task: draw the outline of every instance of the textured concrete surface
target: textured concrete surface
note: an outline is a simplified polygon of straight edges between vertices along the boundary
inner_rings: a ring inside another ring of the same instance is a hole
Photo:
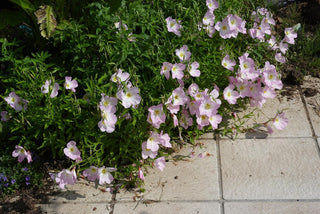
[[[219,203],[213,202],[162,202],[160,203],[141,204],[131,203],[116,203],[114,211],[114,214],[125,214],[123,213],[130,214],[166,214],[164,213],[171,214],[171,213],[178,214],[208,214],[206,213],[215,214],[220,214],[220,207]]]
[[[197,142],[203,144],[202,148],[196,147],[194,150],[195,157],[189,158],[188,157],[192,149],[190,146],[183,149],[177,154],[173,155],[172,158],[187,157],[182,160],[176,161],[170,161],[166,163],[166,167],[163,172],[155,168],[148,170],[148,174],[146,178],[144,187],[146,190],[144,194],[144,198],[147,199],[161,201],[162,199],[167,200],[213,200],[219,198],[219,188],[217,166],[216,142],[212,140],[200,140]],[[121,192],[117,194],[116,201],[132,201],[133,193],[121,191]],[[199,159],[198,155],[206,151],[209,155]]]

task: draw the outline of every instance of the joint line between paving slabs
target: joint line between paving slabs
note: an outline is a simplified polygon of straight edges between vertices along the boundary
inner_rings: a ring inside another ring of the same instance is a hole
[[[117,187],[112,194],[112,199],[110,205],[110,209],[109,214],[113,214],[116,201],[116,196],[118,189]]]
[[[315,132],[310,116],[307,106],[306,102],[303,95],[302,90],[300,86],[298,86],[300,96],[303,103],[304,107],[307,117],[311,130],[313,139],[314,139],[318,153],[318,154],[320,158],[320,150],[316,134],[315,133]]]
[[[222,178],[221,161],[220,144],[220,138],[218,133],[216,133],[215,136],[216,143],[217,155],[217,163],[218,173],[219,191],[219,199],[221,200],[220,205],[220,213],[223,214],[224,214],[224,204],[223,191]]]

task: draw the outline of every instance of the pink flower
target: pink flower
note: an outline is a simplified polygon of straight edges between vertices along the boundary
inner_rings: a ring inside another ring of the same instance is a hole
[[[199,77],[200,75],[200,70],[198,70],[199,66],[199,63],[198,62],[194,62],[190,65],[189,70],[189,72],[192,77]]]
[[[279,48],[282,53],[285,54],[288,49],[288,44],[284,42],[286,41],[282,40],[279,45]]]
[[[162,130],[160,134],[159,133],[160,143],[161,145],[168,148],[171,148],[172,146],[170,142],[170,137],[166,132],[164,135]]]
[[[121,69],[117,69],[119,70],[112,75],[110,80],[113,82],[118,83],[125,82],[129,80],[130,74],[126,72],[122,72],[122,70]]]
[[[170,71],[172,68],[172,64],[168,62],[164,62],[160,72],[160,74],[165,76],[167,80],[168,78],[169,80],[170,75]]]
[[[217,22],[215,26],[216,30],[219,31],[220,36],[224,39],[231,38],[231,37],[233,33],[233,32],[230,28],[229,23],[227,19],[225,19],[221,22]]]
[[[73,160],[81,161],[82,160],[80,156],[81,156],[81,153],[76,146],[76,142],[75,141],[72,141],[68,142],[66,149],[65,147],[64,149],[64,154],[68,157]]]
[[[1,121],[5,121],[4,122],[8,121],[11,117],[12,116],[9,116],[7,111],[3,111],[0,113],[1,115]]]
[[[205,115],[209,117],[212,115],[216,114],[217,112],[218,107],[219,109],[219,105],[211,100],[209,97],[208,97],[203,100],[202,101],[199,107],[199,111],[200,115]]]
[[[186,95],[183,89],[184,88],[179,87],[173,90],[175,91],[172,92],[173,104],[175,106],[179,105],[183,105],[188,102],[189,98]]]
[[[290,44],[294,44],[295,43],[294,39],[297,38],[297,34],[294,30],[293,28],[285,28],[285,38],[284,38],[286,42]]]
[[[213,115],[209,117],[209,121],[211,125],[213,130],[217,129],[218,128],[218,124],[220,124],[222,120],[222,116],[218,114],[214,114],[216,115]]]
[[[269,46],[269,47],[271,50],[275,50],[279,48],[279,46],[277,44],[276,38],[272,35],[270,39],[268,40]]]
[[[284,113],[281,113],[277,115],[273,121],[273,124],[277,129],[282,130],[287,126],[288,122],[288,118],[286,118]]]
[[[18,157],[18,162],[20,162],[21,163],[26,157],[27,159],[28,163],[32,162],[32,157],[30,152],[28,150],[28,152],[22,147],[18,145],[17,146],[16,144],[15,149],[12,153],[13,158],[14,157]]]
[[[211,10],[212,12],[219,7],[219,3],[215,0],[206,0],[206,4],[210,11]]]
[[[98,169],[99,177],[99,184],[101,185],[106,184],[104,183],[110,184],[114,179],[110,172],[116,171],[117,170],[116,168],[112,168],[108,167],[107,168],[103,166],[104,167],[102,167]]]
[[[234,86],[232,85],[230,85],[224,89],[224,90],[223,94],[225,101],[226,99],[229,104],[234,104],[236,103],[238,98],[240,97],[239,93],[233,90],[234,88]]]
[[[99,108],[103,111],[107,111],[111,113],[115,113],[116,112],[116,108],[117,102],[118,101],[116,97],[110,97],[106,95],[103,92],[101,95],[101,99],[99,103]]]
[[[187,110],[185,109],[184,108],[181,112],[181,116],[179,121],[180,127],[181,125],[184,129],[188,129],[188,127],[193,125],[193,121],[192,116],[191,118]]]
[[[99,121],[98,126],[102,132],[112,133],[115,129],[115,125],[117,121],[117,116],[113,113],[107,110],[103,110],[102,113],[102,119],[103,120]]]
[[[138,177],[139,179],[144,180],[145,180],[145,178],[143,172],[139,166]]]
[[[77,91],[74,89],[78,87],[78,82],[76,80],[72,80],[72,77],[65,77],[65,88],[70,90],[74,92]]]
[[[229,70],[232,71],[235,69],[233,68],[236,64],[235,60],[231,60],[229,56],[230,55],[226,55],[223,59],[221,63],[223,67],[224,67]]]
[[[206,115],[200,115],[198,116],[197,114],[197,121],[198,127],[201,131],[202,127],[208,126],[206,125],[209,125],[210,121],[209,123],[209,117]]]
[[[152,106],[148,109],[149,113],[148,118],[150,117],[150,120],[149,118],[148,122],[150,121],[153,126],[159,130],[160,124],[165,123],[166,117],[166,116],[163,110],[163,106],[164,105],[160,104],[156,106]]]
[[[139,94],[139,89],[135,87],[131,87],[133,88],[128,88],[126,91],[122,90],[120,90],[117,94],[118,98],[122,101],[122,105],[126,108],[129,108],[131,106],[135,106],[139,104],[141,100],[141,96]]]
[[[99,179],[98,168],[94,166],[89,166],[91,167],[83,171],[83,175],[90,181],[94,181],[98,179]]]
[[[174,19],[171,18],[173,17],[168,17],[167,19],[166,17],[167,27],[168,31],[171,32],[172,32],[178,36],[181,36],[180,29],[184,28],[180,25],[180,20],[179,22],[178,20],[179,23],[176,23],[178,22]]]
[[[8,97],[4,98],[7,103],[18,112],[22,110],[22,109],[25,110],[27,109],[27,105],[28,101],[25,100],[16,95],[15,92],[11,92]]]
[[[171,70],[172,74],[172,78],[175,79],[175,78],[179,80],[181,80],[184,76],[184,72],[183,72],[185,68],[185,65],[181,63],[177,63],[179,64],[175,64],[173,65]]]
[[[157,151],[154,152],[149,149],[146,148],[147,144],[147,142],[143,142],[142,145],[142,157],[143,159],[147,159],[149,157],[153,159],[154,158],[157,156]]]
[[[51,92],[50,95],[51,98],[53,98],[57,96],[58,95],[59,85],[58,83],[54,83],[54,84],[53,88],[51,84],[53,82],[50,80],[46,80],[45,84],[41,87],[41,92],[43,93],[47,93]]]
[[[281,55],[283,54],[280,53],[276,53],[275,56],[276,61],[277,61],[281,63],[285,63],[286,61],[285,57]]]
[[[210,10],[208,10],[205,15],[202,21],[203,24],[207,26],[214,26],[214,23],[215,17],[212,11]]]
[[[55,180],[58,185],[59,183],[59,187],[62,189],[64,189],[65,185],[68,184],[73,185],[77,182],[77,178],[74,168],[72,171],[65,169],[64,169],[56,175]]]
[[[158,143],[159,145],[161,140],[159,137],[159,134],[158,134],[154,132],[153,131],[147,141],[146,148],[152,151],[153,152],[157,152],[159,148],[159,147]]]
[[[188,51],[188,46],[186,45],[182,45],[184,46],[179,49],[176,49],[175,52],[178,57],[179,57],[180,61],[188,61],[190,59],[191,53],[192,52]]]
[[[165,167],[165,157],[161,157],[157,159],[154,161],[155,168],[156,167],[161,171],[163,171]]]

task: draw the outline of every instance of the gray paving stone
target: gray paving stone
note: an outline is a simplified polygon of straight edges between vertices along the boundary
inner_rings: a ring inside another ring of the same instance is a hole
[[[234,202],[228,203],[228,202],[224,204],[224,208],[225,214],[280,214],[315,214],[320,213],[320,202]]]
[[[93,182],[89,182],[83,179],[81,179],[74,185],[68,185],[67,184],[66,189],[61,190],[58,186],[56,187],[55,188],[55,192],[53,196],[49,196],[49,203],[58,203],[89,202],[99,203],[101,202],[106,203],[111,201],[112,199],[112,194],[109,192],[104,192],[99,189],[101,189],[105,188],[101,186],[99,186],[97,190]]]
[[[192,202],[161,202],[159,203],[153,203],[147,204],[139,203],[137,206],[137,203],[116,203],[114,209],[114,214],[124,214],[122,213],[129,214],[162,214],[166,213],[171,214],[171,213],[180,214],[189,214],[193,213],[200,214],[220,214],[220,207],[219,203],[213,202],[196,202],[198,203]]]
[[[320,160],[314,139],[310,138],[286,139],[270,139],[261,140],[251,139],[236,140],[236,141],[226,140],[220,142],[223,193],[225,199],[320,199]]]
[[[144,198],[158,201],[165,200],[213,200],[219,198],[218,171],[217,165],[216,144],[215,140],[199,140],[198,143],[205,143],[203,148],[196,147],[195,152],[195,157],[177,161],[170,161],[166,163],[166,167],[162,173],[158,168],[149,169],[145,181],[145,189]],[[126,192],[122,189],[116,196],[117,201],[133,201],[133,197],[135,196],[135,192]],[[190,155],[190,147],[185,147],[178,153],[173,155],[176,157],[182,157]],[[211,155],[203,158],[196,157],[200,153],[206,151]]]
[[[277,113],[278,110],[284,110],[285,116],[288,118],[289,122],[287,126],[284,130],[278,130],[272,125],[272,121],[269,123],[274,131],[273,135],[269,135],[266,128],[262,127],[257,128],[254,132],[239,133],[238,138],[243,138],[250,139],[255,138],[278,137],[311,137],[312,133],[303,104],[300,97],[298,89],[293,87],[286,86],[281,93],[279,93],[275,99],[268,99],[267,101],[261,109],[257,108],[249,107],[247,110],[237,113],[240,117],[240,118],[256,109],[254,113],[255,117],[248,119],[250,120],[245,119],[242,121],[247,121],[245,124],[245,128],[250,127],[254,124],[259,123],[263,123],[274,117]],[[230,123],[234,123],[236,121],[230,120]],[[280,94],[286,94],[285,96]],[[240,124],[237,121],[236,124]]]
[[[320,79],[309,76],[306,76],[303,85],[301,86],[306,102],[310,117],[315,133],[319,138],[320,136]]]
[[[108,214],[110,211],[110,206],[109,204],[99,203],[69,203],[65,204],[61,203],[57,203],[53,204],[47,204],[37,205],[40,206],[43,213],[52,214],[92,214],[90,213],[99,214]]]

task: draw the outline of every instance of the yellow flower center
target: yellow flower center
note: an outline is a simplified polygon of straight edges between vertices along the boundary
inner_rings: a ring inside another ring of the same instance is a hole
[[[223,26],[222,29],[222,30],[226,31],[227,30],[227,26]]]
[[[130,92],[125,95],[129,98],[132,97],[132,94]]]

